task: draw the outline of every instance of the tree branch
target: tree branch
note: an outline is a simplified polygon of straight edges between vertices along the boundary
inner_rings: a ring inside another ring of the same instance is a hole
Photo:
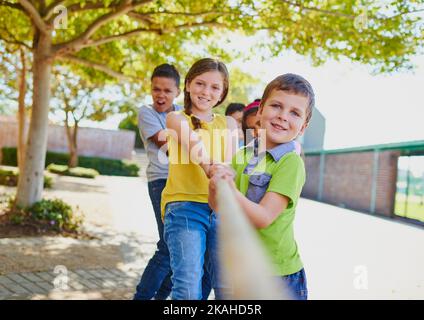
[[[193,23],[188,23],[167,28],[168,29],[163,29],[163,33],[167,33],[172,32],[183,29],[190,28],[203,27],[201,26],[219,27],[226,28],[227,26],[225,24],[219,23],[215,21],[205,21],[207,22]]]
[[[54,13],[56,7],[63,4],[66,0],[58,0],[52,3],[47,7],[45,11],[44,18],[47,22],[48,21]]]
[[[286,4],[298,7],[302,10],[319,12],[324,14],[336,16],[343,17],[351,19],[355,19],[357,17],[355,16],[338,12],[334,11],[327,10],[314,7],[306,7],[300,3],[289,1],[281,0],[281,2],[286,3]]]
[[[56,55],[61,55],[70,53],[75,52],[80,50],[82,46],[88,42],[90,37],[100,28],[104,25],[116,18],[140,6],[152,1],[153,0],[138,0],[140,1],[125,0],[123,4],[115,8],[112,8],[112,11],[96,19],[91,25],[87,27],[86,31],[84,32],[76,38],[67,42],[60,44],[54,46],[54,51]]]
[[[134,81],[135,77],[128,76],[114,70],[105,65],[94,62],[81,58],[71,55],[65,55],[63,56],[58,56],[59,59],[74,62],[78,64],[93,68],[94,69],[103,72],[108,75],[112,77],[116,78],[120,80],[128,80],[130,79]]]
[[[416,9],[418,10],[414,10],[406,12],[402,12],[392,16],[385,18],[388,20],[396,18],[396,17],[408,14],[418,13],[419,12],[423,12],[424,10],[424,9]]]
[[[19,4],[15,3],[10,3],[6,1],[2,0],[0,0],[0,6],[5,6],[15,9],[22,11],[24,11],[23,7]]]
[[[74,12],[90,10],[97,9],[102,9],[115,8],[119,6],[119,1],[118,3],[113,5],[108,5],[110,6],[106,7],[104,2],[102,1],[96,1],[92,2],[89,2],[84,4],[80,3],[73,4],[67,7],[69,13],[70,12]]]
[[[149,17],[142,13],[138,13],[133,11],[131,11],[127,13],[127,17],[128,16],[134,19],[139,21],[146,22],[149,26],[153,24],[152,20]]]
[[[41,33],[46,34],[48,31],[48,26],[44,21],[32,3],[27,0],[19,0],[19,1],[21,5],[28,14],[31,19],[34,23],[37,28]]]
[[[111,36],[95,40],[90,40],[80,46],[80,49],[88,47],[96,46],[111,42],[113,41],[126,39],[132,36],[142,33],[155,33],[159,35],[164,35],[162,34],[174,32],[181,29],[190,28],[194,28],[204,26],[225,27],[225,25],[216,22],[210,21],[211,22],[193,23],[189,23],[175,26],[164,29],[155,28],[147,29],[139,28],[122,34],[116,35]]]
[[[141,13],[138,14],[145,15],[153,15],[161,14],[175,15],[190,16],[194,16],[213,15],[226,15],[235,14],[232,12],[210,11],[196,12],[178,12],[168,11],[164,10],[166,11],[149,12],[145,12]]]
[[[21,41],[14,39],[13,40],[7,39],[3,39],[5,38],[1,39],[7,43],[16,45],[21,46],[23,46],[30,50],[32,50],[32,47],[28,45]]]
[[[11,58],[7,56],[9,55],[4,54],[1,58],[2,66],[3,68],[3,64],[6,63],[7,63],[14,67],[15,70],[18,70],[14,73],[17,73],[20,69],[17,62],[12,60],[13,59],[9,59]]]
[[[13,33],[10,32],[6,25],[4,25],[4,29],[8,35],[11,39],[7,39],[3,38],[2,40],[6,42],[7,43],[14,44],[19,46],[23,46],[29,49],[30,50],[32,50],[32,47],[21,41],[16,39],[16,38]]]
[[[150,33],[163,34],[163,30],[159,29],[145,29],[140,28],[124,33],[123,34],[115,35],[99,39],[90,40],[80,47],[83,48],[101,45],[107,43],[118,40],[126,39],[132,36],[142,33]]]

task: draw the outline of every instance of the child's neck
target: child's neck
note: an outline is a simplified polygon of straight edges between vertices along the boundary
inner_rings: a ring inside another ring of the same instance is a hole
[[[194,107],[192,110],[192,114],[202,121],[209,122],[213,120],[213,115],[212,110],[200,111],[202,110],[196,110]]]

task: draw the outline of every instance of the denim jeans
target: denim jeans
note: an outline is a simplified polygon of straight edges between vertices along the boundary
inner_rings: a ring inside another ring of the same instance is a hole
[[[157,243],[157,249],[152,257],[149,261],[142,275],[139,283],[136,288],[136,292],[134,296],[134,300],[149,300],[153,298],[156,300],[164,300],[169,296],[172,287],[171,276],[171,271],[169,253],[168,249],[163,237],[164,227],[161,217],[161,208],[160,210],[161,196],[162,192],[166,184],[166,179],[159,179],[147,183],[149,194],[154,211],[158,229],[159,239]],[[206,273],[202,279],[202,299],[206,300],[210,294],[211,288],[211,281],[208,273]]]
[[[219,277],[217,273],[217,220],[216,215],[211,209],[207,203],[201,203],[195,202],[183,201],[181,202],[171,202],[166,205],[164,224],[164,237],[169,249],[173,284],[171,296],[173,300],[198,300],[202,298],[202,280],[204,269],[204,265],[209,273],[216,299],[221,299],[221,291]]]
[[[157,300],[164,300],[169,296],[172,287],[169,260],[169,252],[163,237],[163,223],[161,219],[161,212],[160,208],[161,198],[161,194],[166,184],[166,179],[160,179],[148,182],[148,189],[157,224],[159,239],[157,243],[157,249],[152,257],[149,261],[137,286],[134,300],[149,300],[153,298]]]
[[[290,275],[284,276],[281,277],[281,278],[286,286],[286,287],[291,294],[293,299],[296,300],[307,300],[308,295],[306,274],[303,268],[298,272]]]

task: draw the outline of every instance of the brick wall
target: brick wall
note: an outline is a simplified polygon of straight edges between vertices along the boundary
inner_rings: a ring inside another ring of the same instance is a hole
[[[369,210],[371,198],[372,178],[373,153],[369,152],[362,152],[360,153],[334,154],[326,155],[324,176],[323,193],[322,201],[341,206],[363,211]]]
[[[135,136],[135,132],[126,130],[108,130],[93,128],[79,128],[78,137],[78,149],[79,155],[118,159],[131,159],[134,146]],[[1,160],[1,147],[16,147],[18,125],[13,116],[10,118],[0,117],[0,162]],[[68,146],[65,129],[64,127],[56,125],[49,125],[48,132],[48,144],[47,149],[50,151],[68,153]]]
[[[396,191],[397,173],[397,164],[400,153],[399,151],[385,151],[379,153],[379,169],[377,177],[376,202],[376,212],[382,214],[386,216],[391,216],[394,211],[395,195]]]
[[[305,185],[302,191],[302,196],[313,199],[318,199],[319,182],[320,164],[320,155],[315,155],[313,156],[308,156],[305,158],[306,180]]]
[[[339,153],[329,153],[325,154],[324,178],[323,183],[322,197],[321,201],[343,207],[365,212],[370,212],[371,207],[373,184],[374,151]],[[381,151],[378,155],[378,170],[376,177],[375,213],[379,215],[391,216],[394,208],[394,199],[396,190],[397,170],[397,160],[400,154],[400,151]],[[307,180],[303,189],[302,196],[312,199],[318,200],[320,172],[320,155],[306,155],[305,161],[305,165],[307,173]]]

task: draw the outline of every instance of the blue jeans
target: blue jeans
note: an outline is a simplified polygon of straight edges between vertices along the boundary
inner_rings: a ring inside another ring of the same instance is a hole
[[[201,203],[195,202],[183,201],[181,202],[171,202],[166,205],[164,227],[164,237],[169,249],[173,284],[171,296],[173,300],[198,300],[202,298],[202,281],[204,266],[209,273],[217,300],[222,298],[217,265],[217,220],[216,215],[211,209],[207,203]]]
[[[136,292],[134,296],[134,300],[149,300],[153,298],[157,300],[164,300],[169,296],[172,287],[169,260],[169,252],[163,237],[163,223],[161,219],[161,212],[160,208],[161,198],[161,194],[166,184],[166,179],[160,179],[148,182],[148,189],[157,224],[159,239],[157,243],[157,249],[152,257],[149,261],[142,275],[139,283],[136,288]]]
[[[163,236],[164,230],[164,226],[161,217],[161,208],[160,210],[161,196],[162,192],[166,184],[166,179],[159,179],[147,183],[149,194],[154,211],[158,229],[159,239],[157,243],[157,249],[152,257],[149,261],[142,275],[139,283],[136,288],[136,292],[133,299],[136,300],[149,300],[153,298],[156,300],[165,300],[169,295],[172,288],[169,252]],[[209,275],[206,273],[202,280],[203,295],[203,299],[207,299],[211,290],[211,284]]]
[[[288,290],[292,295],[293,300],[307,300],[308,295],[306,274],[303,268],[298,272],[290,275],[284,276],[281,277]]]

